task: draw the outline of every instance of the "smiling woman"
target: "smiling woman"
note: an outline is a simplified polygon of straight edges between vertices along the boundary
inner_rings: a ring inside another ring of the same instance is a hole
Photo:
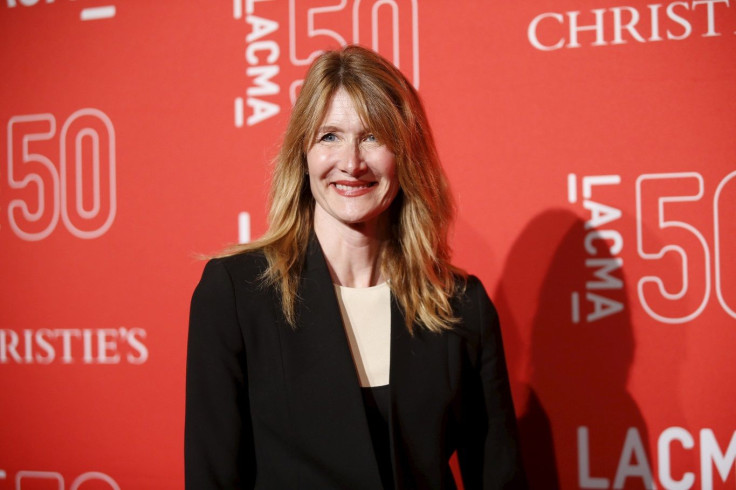
[[[414,88],[393,65],[372,51],[355,45],[322,54],[310,67],[291,116],[271,182],[269,229],[263,237],[209,262],[192,299],[188,348],[185,448],[187,488],[338,489],[455,489],[448,462],[456,451],[466,489],[526,488],[517,442],[516,427],[497,315],[480,281],[451,265],[447,235],[454,208],[423,107]]]
[[[315,234],[327,236],[328,230],[337,231],[343,226],[350,228],[360,228],[362,234],[376,235],[379,231],[379,219],[388,208],[398,193],[399,185],[395,170],[395,157],[389,148],[377,140],[375,136],[363,123],[349,95],[342,87],[334,94],[325,116],[323,125],[319,128],[315,142],[307,154],[307,161],[311,193],[316,202],[315,215]]]

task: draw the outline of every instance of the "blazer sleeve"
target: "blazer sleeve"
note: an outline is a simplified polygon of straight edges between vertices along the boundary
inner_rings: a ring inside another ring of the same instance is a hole
[[[239,325],[232,280],[222,260],[216,259],[207,264],[191,301],[187,355],[185,421],[185,487],[192,490],[252,488],[255,475],[252,435],[248,405],[245,347]]]
[[[469,320],[478,322],[479,334],[479,348],[475,362],[476,379],[480,382],[482,394],[472,397],[472,426],[468,427],[466,443],[457,450],[464,485],[467,490],[480,489],[505,489],[524,490],[528,488],[520,452],[515,415],[505,359],[498,315],[483,286],[477,278],[471,277],[467,289],[472,313]]]

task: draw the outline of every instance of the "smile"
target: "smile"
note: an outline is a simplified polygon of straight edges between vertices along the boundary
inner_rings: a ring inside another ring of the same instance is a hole
[[[377,183],[375,182],[336,182],[332,184],[340,195],[348,197],[355,197],[368,193]]]

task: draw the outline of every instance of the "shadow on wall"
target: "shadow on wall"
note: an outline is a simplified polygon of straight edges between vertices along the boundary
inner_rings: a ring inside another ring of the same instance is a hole
[[[595,230],[585,229],[585,222],[571,212],[563,210],[548,210],[533,219],[513,244],[494,298],[502,321],[517,412],[520,416],[519,426],[525,463],[531,488],[548,490],[576,488],[653,488],[650,476],[640,477],[642,459],[649,469],[652,460],[647,452],[648,434],[641,412],[627,390],[627,382],[635,348],[623,270],[615,267],[605,271],[617,261]],[[579,314],[574,319],[572,295],[576,291],[579,297]],[[597,248],[595,256],[585,250],[586,236],[592,232],[590,246]],[[623,471],[618,467],[623,451],[626,456]],[[627,437],[629,428],[636,428],[638,434]],[[624,440],[631,444],[624,452]],[[529,380],[526,386],[517,380]]]

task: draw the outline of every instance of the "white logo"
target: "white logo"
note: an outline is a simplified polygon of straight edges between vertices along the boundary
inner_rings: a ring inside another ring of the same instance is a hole
[[[282,75],[282,52],[288,50],[288,60],[292,67],[303,67],[308,65],[322,52],[325,46],[341,46],[349,42],[360,43],[380,52],[406,73],[415,87],[419,87],[418,7],[416,0],[341,0],[333,5],[306,8],[299,0],[289,0],[288,23],[288,48],[284,50],[273,37],[281,26],[276,19],[267,17],[255,8],[257,3],[266,3],[265,0],[233,0],[233,17],[237,20],[244,20],[249,29],[245,37],[246,82],[245,97],[236,97],[234,103],[235,127],[254,126],[280,113],[282,108],[277,97],[287,85],[289,100],[293,103],[303,80],[297,79],[285,84],[276,83],[277,76]],[[348,29],[338,29],[336,19],[349,13],[350,23]],[[390,29],[384,30],[379,28],[383,22],[390,22]],[[389,32],[390,39],[382,37],[382,32]]]
[[[721,218],[723,210],[732,209],[736,200],[736,171],[731,171],[717,184],[712,200],[712,240],[700,230],[709,223],[695,223],[684,218],[675,219],[675,213],[682,214],[689,203],[697,203],[703,200],[706,186],[703,176],[697,172],[686,172],[643,174],[636,179],[636,250],[639,258],[654,266],[676,258],[678,281],[667,280],[654,273],[645,274],[637,281],[637,297],[646,314],[660,323],[681,324],[694,320],[705,310],[714,288],[718,303],[725,313],[736,320],[736,281],[725,279],[733,276],[723,272],[724,264],[733,263],[733,259],[724,255],[734,253],[735,247],[723,247],[722,228]],[[602,295],[601,291],[621,289],[624,283],[610,274],[623,266],[623,259],[617,256],[625,245],[620,231],[610,226],[622,216],[621,210],[612,204],[593,201],[594,188],[601,185],[620,185],[621,177],[617,175],[582,176],[583,207],[590,214],[585,226],[587,232],[583,244],[590,257],[585,263],[598,280],[586,282],[586,298],[594,309],[586,317],[588,323],[623,310],[623,304]],[[577,176],[571,173],[568,177],[568,202],[578,202]],[[572,322],[581,322],[579,293],[574,291],[571,295]],[[606,253],[607,258],[595,259],[600,249]]]
[[[86,108],[74,112],[63,124],[59,137],[59,160],[56,166],[49,156],[38,152],[35,146],[56,137],[56,119],[51,113],[12,116],[7,125],[7,180],[11,190],[16,190],[19,197],[11,200],[7,206],[7,215],[10,227],[16,236],[26,241],[37,241],[46,238],[56,229],[60,216],[67,231],[80,239],[92,239],[102,236],[112,225],[116,212],[116,181],[115,132],[109,117],[98,109]]]
[[[579,426],[577,430],[578,464],[578,484],[581,489],[624,489],[629,480],[639,480],[643,487],[649,489],[655,489],[652,471],[639,430],[635,426],[627,429],[612,487],[609,478],[600,476],[591,476],[590,433],[588,426]],[[715,467],[722,481],[726,481],[736,462],[736,432],[733,433],[726,451],[722,451],[712,429],[704,428],[699,431],[700,476],[702,490],[712,490],[714,483],[713,467]],[[671,469],[671,449],[676,441],[681,448],[675,451],[692,450],[695,446],[695,440],[687,430],[681,427],[668,427],[659,436],[657,446],[658,465],[657,466],[659,479],[665,489],[676,490],[692,489],[695,481],[695,473],[689,472],[673,476]],[[674,476],[681,476],[678,481]]]
[[[80,12],[80,20],[84,21],[88,21],[113,18],[116,14],[116,7],[113,5],[107,5],[105,6],[101,6],[82,8]],[[41,0],[6,0],[6,4],[8,8],[14,8],[19,6],[18,4],[23,7],[31,7],[40,4],[47,4],[54,3],[54,0],[46,0],[42,3]]]
[[[593,309],[585,317],[586,322],[590,323],[623,311],[624,304],[606,295],[607,291],[623,290],[623,280],[610,274],[623,266],[623,259],[617,256],[623,248],[622,234],[611,225],[621,217],[621,210],[610,204],[599,202],[593,199],[594,187],[603,186],[620,185],[621,179],[619,175],[582,176],[583,207],[589,214],[584,226],[587,231],[584,240],[584,248],[590,257],[585,260],[585,267],[595,276],[595,280],[586,281],[586,291],[585,298]],[[580,323],[580,294],[574,291],[571,295],[571,318],[573,323]],[[568,177],[568,202],[577,203],[577,176],[571,173]],[[595,257],[603,250],[605,257]]]
[[[23,490],[25,484],[25,488],[37,488],[39,481],[51,481],[55,486],[55,490],[65,490],[65,479],[60,473],[52,471],[39,471],[21,470],[16,473],[15,478],[15,490]],[[103,482],[108,485],[111,490],[120,490],[118,483],[107,474],[95,471],[90,471],[82,474],[75,478],[69,486],[69,490],[78,490],[83,483],[91,481]],[[7,474],[4,470],[0,470],[0,480],[7,478]],[[45,486],[43,488],[53,488]],[[99,489],[99,486],[94,487]]]
[[[703,32],[695,32],[703,37],[715,37],[723,35],[716,27],[716,14],[721,15],[724,8],[730,7],[729,0],[694,0],[690,2],[679,1],[671,2],[665,6],[661,4],[650,4],[643,8],[626,6],[592,9],[588,12],[575,11],[559,12],[544,12],[533,18],[529,24],[527,31],[528,40],[534,48],[544,51],[552,51],[564,48],[579,48],[584,45],[596,46],[619,45],[633,41],[643,43],[670,40],[685,40],[693,34],[693,19],[705,16],[708,28]],[[587,40],[580,42],[581,33],[593,33],[593,38],[584,34]]]
[[[148,349],[143,342],[147,335],[145,329],[120,327],[92,329],[63,328],[51,329],[47,328],[14,330],[5,328],[0,329],[0,364],[42,364],[47,365],[55,362],[65,364],[80,362],[84,364],[119,364],[123,362],[138,365],[145,363],[149,355]]]

